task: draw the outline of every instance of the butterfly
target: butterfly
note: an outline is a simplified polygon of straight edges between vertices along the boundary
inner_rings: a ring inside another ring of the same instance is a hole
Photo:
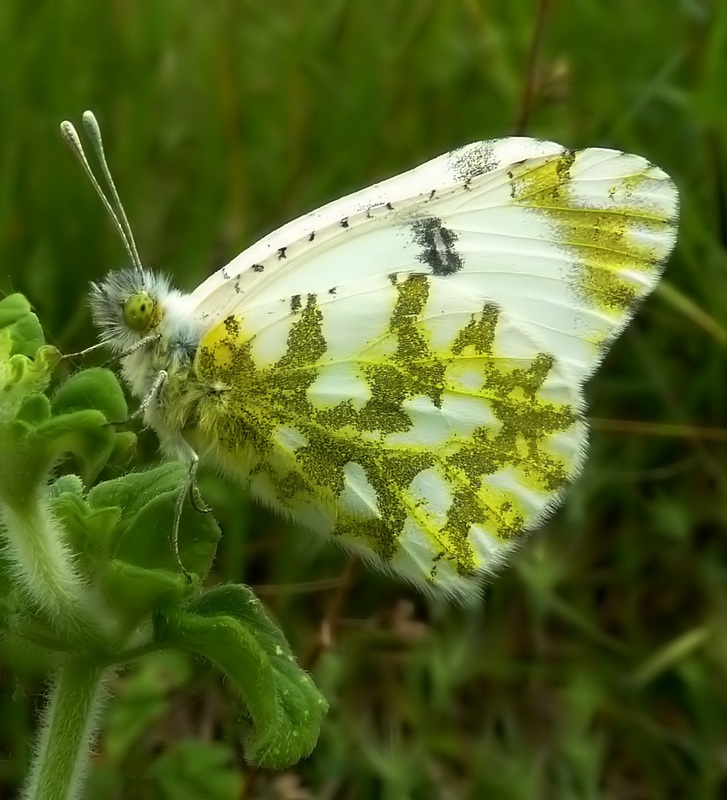
[[[552,142],[519,136],[465,145],[400,175],[330,203],[287,224],[249,247],[188,295],[173,288],[167,277],[143,266],[106,162],[98,123],[90,111],[82,118],[111,192],[108,200],[87,162],[77,132],[68,121],[61,126],[117,226],[133,264],[91,285],[90,304],[101,342],[121,359],[123,378],[141,402],[137,414],[157,432],[164,455],[187,462],[190,478],[177,509],[194,482],[198,460],[248,484],[256,498],[304,527],[331,538],[368,561],[434,594],[460,600],[477,596],[483,574],[496,570],[524,537],[554,511],[584,464],[588,437],[583,388],[641,302],[654,289],[676,240],[679,195],[669,175],[639,156],[601,148],[570,150]]]

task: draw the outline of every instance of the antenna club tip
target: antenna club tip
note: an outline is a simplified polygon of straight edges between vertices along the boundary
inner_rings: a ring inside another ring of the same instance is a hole
[[[93,139],[101,146],[101,138],[100,127],[96,117],[92,111],[88,110],[82,114],[82,120],[84,127],[91,137]]]
[[[74,125],[69,121],[65,120],[60,123],[60,130],[63,137],[68,141],[72,143],[81,143]]]

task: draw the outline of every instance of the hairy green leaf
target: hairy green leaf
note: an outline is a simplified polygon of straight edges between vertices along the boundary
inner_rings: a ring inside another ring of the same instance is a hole
[[[327,711],[327,703],[317,690],[310,677],[297,663],[282,633],[272,622],[250,589],[239,585],[230,585],[210,590],[183,609],[169,609],[158,615],[156,629],[158,640],[204,656],[222,670],[243,698],[252,720],[252,729],[247,742],[247,757],[251,763],[273,768],[281,768],[293,764],[311,752],[318,738],[322,721]]]

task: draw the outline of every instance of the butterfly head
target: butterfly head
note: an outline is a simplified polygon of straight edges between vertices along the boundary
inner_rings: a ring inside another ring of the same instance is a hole
[[[164,317],[164,304],[170,292],[169,284],[165,277],[144,269],[140,270],[134,267],[110,272],[101,282],[91,284],[90,303],[93,320],[100,331],[102,339],[113,349],[120,352],[130,349],[140,340],[153,334],[160,326]]]

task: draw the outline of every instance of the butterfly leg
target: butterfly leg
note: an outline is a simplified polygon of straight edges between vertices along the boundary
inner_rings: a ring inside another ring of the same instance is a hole
[[[141,348],[159,339],[161,334],[155,333],[143,338],[126,350],[119,353],[112,357],[104,363],[104,366],[108,366],[122,359]],[[62,354],[61,361],[78,358],[82,358],[98,350],[108,348],[109,344],[105,341],[102,341],[74,353]]]
[[[108,367],[152,343],[157,341],[161,338],[161,334],[157,333],[153,333],[139,340],[134,344],[125,350],[114,355],[108,359],[103,364],[104,367]]]
[[[179,446],[185,451],[188,461],[188,471],[187,476],[177,497],[175,508],[172,532],[172,547],[175,560],[179,569],[191,584],[193,578],[182,563],[179,550],[179,532],[185,497],[189,496],[193,507],[200,512],[208,513],[212,510],[204,504],[196,484],[196,479],[199,463],[199,456],[186,440],[180,437]]]
[[[126,419],[119,421],[110,421],[104,424],[110,426],[121,425],[125,425],[143,416],[154,401],[158,396],[164,383],[168,377],[168,373],[164,370],[160,370],[156,377],[149,391],[138,406]]]
[[[192,505],[197,512],[206,514],[211,513],[213,509],[206,504],[195,481],[190,488],[190,500]]]
[[[77,358],[82,358],[100,349],[107,348],[108,344],[102,341],[76,352],[72,353],[62,354],[61,361]]]

